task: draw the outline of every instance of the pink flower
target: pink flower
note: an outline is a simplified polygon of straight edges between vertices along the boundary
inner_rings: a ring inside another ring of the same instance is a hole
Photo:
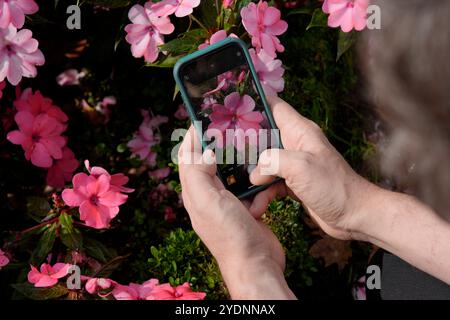
[[[85,72],[79,72],[75,69],[68,69],[57,76],[56,80],[59,86],[68,86],[77,85],[81,82],[78,81],[85,76]]]
[[[127,32],[126,40],[131,46],[132,55],[137,58],[144,57],[145,61],[150,62],[154,62],[158,57],[159,50],[158,47],[164,43],[163,35],[171,34],[174,30],[174,26],[168,17],[158,17],[153,11],[151,1],[145,3],[144,7],[137,4],[130,9],[128,16],[132,23],[127,25],[124,30]]]
[[[227,71],[217,76],[217,87],[205,93],[204,96],[212,95],[213,94],[218,92],[222,90],[224,91],[228,89],[230,85],[236,83],[236,78],[235,74],[231,71]]]
[[[188,112],[186,110],[185,106],[182,104],[181,103],[178,107],[177,111],[175,112],[174,117],[179,120],[184,120],[188,118]]]
[[[366,292],[365,288],[366,284],[366,277],[364,276],[360,277],[357,282],[352,288],[352,295],[355,301],[356,300],[367,300]]]
[[[129,141],[127,145],[130,149],[132,153],[132,155],[137,156],[149,166],[154,166],[156,163],[156,153],[151,150],[152,147],[160,142],[160,135],[155,134],[153,130],[163,123],[167,122],[169,118],[161,116],[151,117],[150,116],[148,111],[142,111],[144,119],[137,133],[135,133],[133,139]]]
[[[76,250],[72,250],[70,254],[73,264],[80,264],[88,260],[88,258],[83,252]]]
[[[268,3],[264,1],[261,1],[257,4],[252,2],[247,6],[241,9],[242,23],[249,34],[252,38],[252,44],[258,52],[262,48],[264,48],[269,56],[276,57],[276,51],[283,52],[284,48],[281,44],[277,36],[282,34],[287,30],[288,24],[283,20],[281,20],[281,13],[277,8],[269,7]]]
[[[105,108],[111,105],[116,105],[117,101],[115,97],[113,96],[107,96],[105,97],[104,97],[100,104],[101,104],[101,106]]]
[[[200,3],[200,0],[163,0],[151,6],[153,10],[159,17],[166,17],[174,13],[176,17],[184,17],[189,15],[193,12],[193,8],[197,7]]]
[[[211,107],[215,104],[217,104],[217,100],[212,96],[214,95],[206,95],[208,96],[204,97],[203,102],[201,105],[201,109],[203,110],[207,109]]]
[[[39,9],[38,5],[36,4],[34,0],[0,0],[0,28],[7,28],[11,24],[17,28],[22,28],[24,24],[25,20],[25,14],[32,14],[36,13]]]
[[[233,4],[234,0],[222,0],[222,4],[223,8],[227,8],[231,6]]]
[[[140,285],[131,282],[128,286],[121,285],[117,285],[114,289],[112,293],[116,300],[149,300],[148,298],[153,290],[158,284],[160,282],[156,279],[151,279]]]
[[[0,99],[2,98],[3,94],[3,92],[1,92],[5,89],[6,85],[6,83],[7,82],[3,81],[1,82],[0,83]]]
[[[38,48],[38,41],[32,38],[32,31],[25,29],[18,31],[14,26],[10,25],[4,29],[0,29],[0,81],[3,81],[6,77],[12,85],[16,85],[21,81],[22,77],[26,77],[31,78],[35,77],[37,73],[36,66],[44,65],[45,59],[42,53]]]
[[[195,292],[191,290],[189,283],[186,282],[182,285],[178,286],[174,288],[168,283],[155,286],[147,299],[150,300],[202,300],[206,297],[206,293],[200,292]]]
[[[86,168],[90,174],[91,175],[97,178],[101,175],[105,175],[109,177],[110,179],[111,190],[119,192],[130,193],[134,191],[135,190],[124,186],[129,181],[128,177],[121,173],[110,175],[104,168],[95,166],[94,167],[90,167],[90,165],[89,160],[85,160],[84,163]]]
[[[50,287],[54,285],[58,282],[58,279],[62,278],[68,274],[69,268],[72,266],[69,264],[61,263],[57,263],[53,266],[45,263],[41,265],[39,272],[35,267],[31,265],[31,270],[28,274],[28,281],[36,287]]]
[[[115,97],[113,96],[105,96],[102,101],[96,105],[95,109],[99,112],[103,114],[105,116],[105,120],[104,123],[105,123],[109,122],[111,114],[110,106],[116,105],[117,101]]]
[[[151,204],[153,205],[157,205],[161,203],[171,195],[169,194],[173,191],[170,184],[166,184],[160,183],[157,187],[152,189],[149,194],[149,199],[151,200]]]
[[[30,161],[36,166],[46,168],[52,167],[54,159],[61,159],[63,156],[62,149],[66,143],[66,138],[62,137],[61,134],[64,130],[64,126],[59,122],[45,114],[40,114],[35,117],[28,111],[19,111],[15,117],[15,121],[20,129],[8,133],[7,139],[14,144],[20,144],[25,152],[25,158]]]
[[[143,110],[142,108],[141,113],[144,119],[142,124],[144,124],[152,128],[156,128],[160,126],[161,124],[166,123],[168,122],[168,118],[165,116],[158,115],[154,116],[150,116],[150,114],[148,110]]]
[[[325,13],[329,13],[328,22],[328,26],[336,28],[340,26],[343,32],[349,32],[353,29],[359,31],[363,30],[366,26],[367,21],[366,19],[367,9],[369,4],[369,0],[326,0],[323,5],[322,9]]]
[[[149,172],[149,177],[153,177],[159,180],[166,178],[170,173],[170,168],[168,167],[164,167],[166,168],[160,168]]]
[[[43,113],[56,120],[62,123],[69,121],[67,115],[58,107],[54,105],[51,99],[45,97],[37,90],[34,94],[31,88],[26,88],[22,93],[18,99],[14,101],[14,105],[18,111],[26,111],[30,112],[33,116],[37,116]]]
[[[85,285],[85,288],[88,293],[93,294],[97,294],[102,297],[106,297],[111,293],[105,294],[101,292],[110,289],[112,289],[117,283],[114,281],[109,279],[103,278],[99,278],[83,277],[88,280],[87,281]]]
[[[86,225],[97,229],[108,228],[110,221],[119,213],[119,206],[126,202],[128,196],[111,189],[111,177],[102,173],[98,178],[92,175],[89,176],[84,173],[78,173],[72,178],[73,189],[65,189],[61,195],[66,204],[73,207],[79,207],[80,219],[85,221]]]
[[[66,181],[71,181],[73,176],[73,172],[78,168],[79,164],[78,160],[75,157],[74,153],[66,146],[62,151],[62,158],[54,161],[52,167],[50,167],[47,173],[47,184],[55,188],[63,188]]]
[[[0,270],[5,266],[9,264],[10,260],[9,259],[6,255],[5,252],[3,252],[0,248]]]
[[[331,13],[330,12],[329,9],[329,5],[328,1],[330,0],[324,0],[323,3],[322,7],[322,11],[327,14]]]
[[[138,134],[137,132],[133,139],[129,141],[127,145],[130,149],[133,155],[137,155],[142,161],[147,160],[148,164],[154,165],[156,160],[156,153],[152,152],[151,147],[159,143],[159,138],[154,135],[152,128],[142,125],[139,128]]]
[[[209,116],[211,122],[208,127],[207,133],[210,137],[215,136],[214,131],[209,130],[214,129],[221,131],[221,137],[216,137],[217,147],[222,148],[226,139],[225,145],[229,145],[232,142],[239,151],[244,148],[246,140],[245,134],[257,134],[259,129],[261,128],[260,124],[264,119],[262,113],[257,111],[253,111],[255,107],[255,101],[248,95],[241,96],[238,92],[234,92],[225,97],[224,105],[216,104],[212,107],[213,112]],[[233,141],[228,140],[225,135],[227,129],[235,130],[233,131],[234,138]]]
[[[164,211],[164,220],[170,222],[174,221],[176,218],[176,216],[173,209],[170,207],[166,207]]]
[[[284,78],[283,80],[284,68],[282,67],[282,63],[279,59],[275,59],[268,55],[263,48],[258,54],[254,49],[250,49],[249,52],[265,94],[268,96],[277,96],[277,93],[283,91],[284,87]]]
[[[227,34],[225,30],[220,30],[211,35],[210,39],[207,39],[204,43],[199,45],[198,48],[199,50],[207,47],[214,44],[227,38]],[[232,32],[229,36],[229,37],[236,38],[238,37],[234,34]]]

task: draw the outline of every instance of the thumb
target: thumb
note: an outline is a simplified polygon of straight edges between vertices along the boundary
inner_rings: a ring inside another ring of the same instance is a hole
[[[291,180],[300,172],[304,172],[309,165],[311,156],[309,153],[301,151],[293,151],[282,149],[268,149],[262,152],[258,160],[258,166],[251,172],[250,179],[251,183],[255,185],[263,185],[272,182],[277,176],[287,180]]]

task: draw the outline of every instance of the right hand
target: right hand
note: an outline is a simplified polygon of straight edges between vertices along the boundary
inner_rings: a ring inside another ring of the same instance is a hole
[[[252,202],[250,209],[251,214],[258,218],[264,213],[270,201],[277,196],[284,196],[288,195],[301,201],[311,216],[324,231],[333,237],[345,240],[353,238],[352,233],[358,229],[359,220],[358,213],[364,205],[366,198],[378,188],[357,174],[353,170],[327,139],[318,125],[302,116],[288,104],[279,98],[269,97],[269,101],[275,121],[280,131],[283,145],[285,149],[268,149],[260,155],[257,168],[251,173],[250,179],[254,185],[261,185],[271,182],[277,176],[285,180],[276,184],[256,195]]]

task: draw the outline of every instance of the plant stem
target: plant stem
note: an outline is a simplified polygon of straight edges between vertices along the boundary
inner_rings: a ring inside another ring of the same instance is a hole
[[[195,16],[191,14],[189,17],[194,21],[202,28],[207,31],[209,30],[203,25],[203,23],[198,20]]]
[[[59,217],[56,217],[49,220],[34,226],[24,230],[20,232],[19,231],[20,235],[22,235],[29,232],[37,229],[46,225],[51,224],[59,219]]]

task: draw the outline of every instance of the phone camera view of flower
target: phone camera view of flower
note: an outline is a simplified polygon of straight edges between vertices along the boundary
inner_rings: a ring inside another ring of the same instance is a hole
[[[259,95],[256,91],[256,87],[250,72],[248,66],[244,64],[222,73],[210,79],[203,81],[192,88],[192,92],[196,91],[202,98],[194,98],[194,102],[198,117],[202,120],[202,124],[206,139],[214,142],[214,147],[220,149],[233,149],[239,153],[245,152],[250,147],[258,147],[258,139],[262,129],[270,129],[262,102]]]
[[[208,116],[211,121],[208,127],[208,134],[213,129],[218,129],[226,138],[226,130],[232,129],[233,133],[234,139],[231,141],[225,139],[225,144],[222,138],[217,140],[217,147],[222,148],[224,145],[227,146],[231,143],[239,150],[243,150],[246,143],[246,134],[250,130],[256,134],[261,128],[261,122],[265,119],[260,111],[254,111],[255,107],[255,102],[249,95],[245,94],[241,96],[238,92],[233,92],[225,97],[224,101],[224,105],[218,104],[214,104],[212,107],[212,113]]]
[[[249,65],[244,60],[245,52],[240,49],[229,49],[225,48],[213,58],[200,59],[184,81],[197,119],[201,125],[200,130],[204,146],[214,150],[219,173],[222,181],[230,191],[237,195],[247,191],[254,187],[249,180],[249,175],[256,165],[260,153],[267,149],[279,146],[277,136],[271,132],[272,127],[261,96],[262,91],[277,92],[283,87],[284,83],[278,83],[277,77],[282,77],[283,71],[280,60],[270,60],[274,63],[266,68],[262,67],[262,62],[255,67],[255,76],[259,77],[258,70],[263,77],[260,93]],[[249,55],[249,59],[260,59],[255,52]]]

